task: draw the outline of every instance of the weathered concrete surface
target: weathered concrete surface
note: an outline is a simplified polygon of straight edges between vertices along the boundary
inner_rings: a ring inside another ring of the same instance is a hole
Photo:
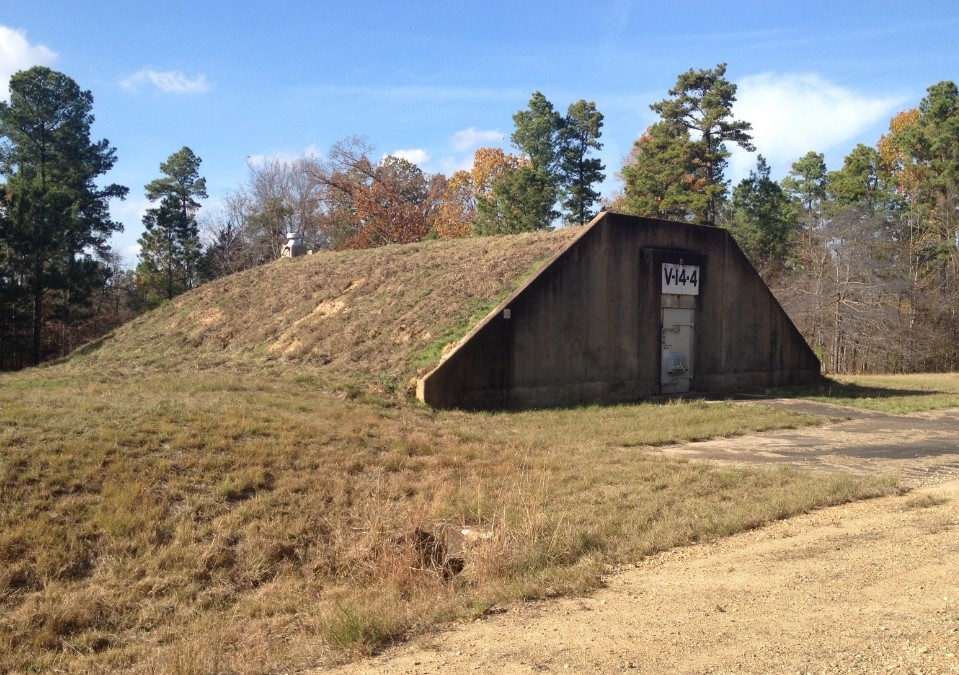
[[[650,450],[664,455],[723,464],[786,464],[801,468],[864,475],[872,474],[896,476],[904,486],[911,487],[947,477],[959,477],[959,409],[953,409],[903,415],[886,414],[794,399],[770,399],[757,402],[801,412],[826,416],[838,420],[825,426],[766,432],[748,436],[674,445]]]
[[[699,268],[699,294],[695,299],[693,369],[690,390],[700,392],[723,391],[809,383],[818,379],[821,364],[729,234],[723,229],[603,213],[528,282],[496,309],[419,385],[419,397],[434,407],[487,408],[516,408],[634,400],[662,393],[660,381],[662,345],[663,263],[693,265]]]

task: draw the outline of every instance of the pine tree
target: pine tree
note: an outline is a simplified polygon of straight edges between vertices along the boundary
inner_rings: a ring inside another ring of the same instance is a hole
[[[770,168],[764,157],[758,155],[756,168],[734,188],[729,210],[728,228],[756,268],[763,272],[770,268],[780,269],[785,265],[798,239],[801,227],[797,206],[770,176]]]
[[[588,156],[591,152],[601,150],[603,146],[599,141],[603,124],[603,115],[597,110],[594,102],[588,102],[581,100],[569,106],[560,135],[559,168],[562,176],[563,190],[566,197],[563,201],[567,222],[582,225],[591,220],[595,214],[591,207],[599,200],[600,193],[592,186],[603,181],[605,177],[603,164],[600,159]]]
[[[531,97],[528,109],[519,111],[513,117],[515,129],[511,137],[512,142],[529,160],[529,164],[507,173],[501,180],[506,182],[494,188],[499,204],[498,208],[507,223],[503,229],[507,231],[519,231],[533,229],[548,229],[559,214],[554,207],[560,192],[561,180],[559,151],[563,119],[543,94],[537,91]]]
[[[90,290],[108,273],[101,260],[109,251],[108,238],[123,227],[109,218],[109,198],[124,198],[128,188],[114,184],[100,189],[94,180],[109,171],[116,161],[115,151],[105,139],[93,143],[90,138],[93,98],[90,92],[81,90],[74,80],[59,72],[40,66],[14,74],[10,82],[10,103],[0,102],[0,138],[4,139],[0,155],[0,173],[4,177],[3,206],[0,210],[0,291],[0,314],[11,316],[14,325],[0,331],[0,352],[8,335],[30,335],[30,361],[36,365],[44,355],[44,326],[55,311],[68,328],[74,316],[90,303]],[[0,365],[21,365],[16,358]]]
[[[686,182],[686,188],[701,193],[705,198],[702,208],[695,211],[693,220],[710,225],[715,225],[729,185],[723,175],[730,154],[726,147],[726,142],[732,142],[749,151],[754,151],[750,136],[751,126],[748,122],[732,119],[732,106],[735,101],[736,85],[725,79],[726,63],[721,63],[711,70],[690,70],[680,75],[674,88],[669,90],[670,97],[649,107],[660,115],[672,137],[682,139],[688,134],[688,148],[690,155],[682,159],[695,165],[696,180]]]
[[[202,160],[188,147],[184,147],[159,165],[164,175],[145,186],[146,196],[152,201],[159,201],[159,205],[148,210],[143,219],[146,230],[139,240],[141,261],[137,269],[138,283],[150,299],[150,304],[156,304],[164,298],[169,299],[195,286],[198,280],[198,265],[202,252],[196,214],[201,205],[195,199],[207,197],[205,178],[200,177],[198,169]]]
[[[694,159],[694,146],[687,130],[679,130],[663,121],[650,126],[634,144],[630,157],[621,172],[624,182],[624,194],[619,207],[626,212],[641,216],[691,222],[697,220],[697,215],[706,211],[706,196],[701,189],[703,178],[697,174],[697,165]]]

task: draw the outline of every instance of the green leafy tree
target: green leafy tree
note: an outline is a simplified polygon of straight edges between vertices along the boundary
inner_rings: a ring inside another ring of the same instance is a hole
[[[789,174],[782,182],[782,189],[793,199],[799,202],[807,216],[819,213],[826,196],[827,170],[823,154],[811,151],[793,163]]]
[[[940,276],[945,275],[950,265],[958,275],[959,239],[959,89],[952,81],[944,81],[930,87],[917,108],[897,115],[890,125],[891,133],[883,138],[879,145],[884,165],[890,171],[899,193],[903,197],[916,230],[913,237],[917,255],[924,263],[938,268]]]
[[[604,117],[597,109],[594,102],[578,101],[569,106],[565,117],[560,115],[542,93],[537,91],[531,97],[528,107],[513,115],[515,127],[511,140],[529,162],[508,172],[502,178],[505,182],[492,192],[493,198],[480,208],[478,230],[547,229],[560,214],[556,209],[559,199],[568,223],[583,224],[593,217],[592,207],[600,197],[594,186],[604,179],[604,168],[600,160],[589,155],[603,147],[599,141]],[[519,210],[527,211],[521,218],[515,213]]]
[[[778,270],[783,268],[798,240],[801,228],[797,207],[776,181],[771,179],[769,166],[764,157],[759,154],[755,169],[735,187],[729,207],[729,214],[727,226],[756,268],[763,272]]]
[[[954,369],[959,362],[959,87],[952,81],[942,81],[930,87],[918,107],[898,114],[890,123],[890,133],[880,140],[879,148],[884,168],[888,170],[903,204],[905,227],[901,240],[908,242],[908,263],[911,285],[909,326],[921,326],[912,332],[909,341],[912,353],[920,353],[933,344],[938,346],[934,353],[927,353],[925,362],[942,369]],[[947,349],[952,349],[948,358],[942,358]]]
[[[529,165],[525,165],[516,171],[509,172],[502,179],[506,183],[494,189],[496,208],[508,224],[505,231],[516,231],[522,221],[522,229],[548,229],[559,214],[554,207],[559,196],[562,182],[560,146],[564,120],[542,93],[533,92],[527,109],[519,111],[513,116],[515,129],[511,137],[512,142],[530,161]],[[522,217],[514,215],[519,209],[526,212]],[[502,200],[510,200],[509,205]]]
[[[543,170],[552,176],[558,176],[558,168],[560,157],[558,150],[563,126],[563,119],[541,92],[532,93],[528,108],[513,114],[515,129],[511,137],[513,144],[528,157],[536,168]]]
[[[150,299],[150,304],[156,304],[163,299],[170,299],[194,286],[198,279],[198,263],[202,253],[196,216],[201,204],[195,200],[207,197],[205,178],[199,177],[199,166],[202,160],[185,146],[159,165],[164,175],[145,185],[147,199],[160,202],[157,206],[148,210],[142,219],[146,230],[139,240],[141,248],[140,261],[137,270],[139,283]]]
[[[730,155],[725,143],[734,143],[749,151],[755,150],[750,134],[751,126],[748,122],[732,119],[732,106],[735,101],[736,85],[725,79],[726,63],[720,63],[712,70],[690,70],[680,75],[675,86],[668,91],[670,97],[650,106],[653,111],[658,113],[673,136],[681,139],[688,133],[690,141],[681,145],[690,153],[681,160],[694,166],[696,179],[685,183],[686,189],[700,193],[704,196],[703,208],[694,210],[694,220],[711,225],[715,225],[729,185],[723,176]]]
[[[627,213],[648,217],[684,221],[696,221],[696,214],[706,211],[706,196],[701,189],[703,180],[697,173],[698,168],[694,160],[694,147],[688,131],[660,121],[650,126],[634,144],[631,154],[621,172],[624,183],[624,195],[614,207]]]
[[[474,228],[477,234],[485,235],[489,234],[512,233],[549,229],[550,224],[557,214],[552,210],[554,193],[550,189],[549,179],[545,174],[527,161],[514,168],[509,168],[496,179],[487,195],[477,201],[477,214]]]
[[[918,190],[917,198],[924,200],[931,218],[939,223],[947,234],[952,234],[956,231],[959,220],[959,88],[952,81],[943,81],[929,88],[919,107],[919,116],[917,124],[904,130],[901,146],[909,153],[909,163],[918,168],[925,169],[924,174],[927,179],[925,190]]]
[[[797,162],[782,187],[802,203],[807,223],[795,261],[788,271],[788,282],[777,285],[777,296],[832,372],[951,371],[959,367],[959,138],[959,87],[948,81],[931,86],[919,105],[896,114],[875,148],[858,144],[844,159],[841,169],[827,173],[821,155],[810,153]]]
[[[894,193],[886,172],[882,170],[880,153],[874,148],[859,143],[845,158],[843,166],[840,170],[829,172],[826,177],[826,190],[831,200],[830,206],[834,210],[852,206],[859,206],[874,211],[889,207],[894,199]]]
[[[595,102],[587,102],[581,99],[569,106],[560,135],[559,169],[561,173],[565,197],[562,203],[568,222],[582,225],[591,220],[595,213],[593,206],[601,195],[593,186],[605,180],[604,167],[600,159],[590,156],[591,152],[601,150],[603,146],[599,140],[603,123],[603,116],[596,108]]]
[[[44,352],[44,326],[53,313],[67,326],[90,305],[92,290],[100,285],[108,270],[101,260],[109,253],[108,238],[123,227],[109,218],[109,199],[126,197],[127,188],[114,184],[99,188],[95,180],[110,170],[116,161],[115,152],[107,140],[90,141],[93,98],[90,92],[81,90],[74,80],[59,72],[40,66],[14,74],[10,82],[10,102],[0,102],[0,172],[4,199],[0,211],[0,300],[15,325],[10,327],[15,335],[30,334],[30,362],[39,364]],[[21,365],[17,356],[2,365]],[[23,320],[30,321],[29,330],[22,326]],[[61,351],[73,345],[61,344]],[[0,332],[0,344],[6,339]]]

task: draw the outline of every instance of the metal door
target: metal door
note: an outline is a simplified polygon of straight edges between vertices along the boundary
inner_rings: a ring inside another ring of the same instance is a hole
[[[693,368],[693,350],[694,309],[662,308],[661,385],[661,393],[680,393],[689,391]]]

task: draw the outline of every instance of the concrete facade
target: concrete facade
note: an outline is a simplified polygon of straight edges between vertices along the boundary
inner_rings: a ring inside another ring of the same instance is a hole
[[[619,402],[675,392],[731,392],[743,389],[812,383],[820,377],[820,362],[727,231],[717,228],[656,220],[603,212],[531,279],[481,322],[437,367],[420,381],[417,395],[429,405],[442,408],[495,409]]]

